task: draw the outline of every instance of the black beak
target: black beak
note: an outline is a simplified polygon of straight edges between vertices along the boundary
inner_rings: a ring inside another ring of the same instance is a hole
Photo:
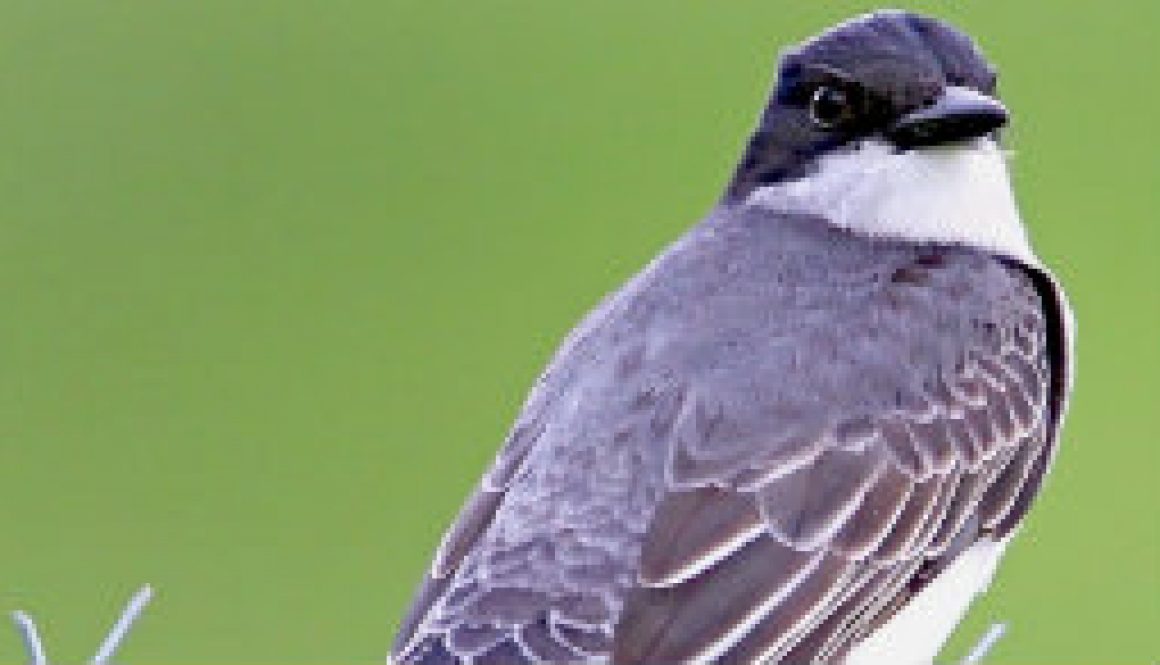
[[[886,130],[887,138],[901,149],[934,146],[984,136],[1005,125],[1009,117],[1007,110],[999,101],[968,88],[949,85],[935,103],[907,114]]]

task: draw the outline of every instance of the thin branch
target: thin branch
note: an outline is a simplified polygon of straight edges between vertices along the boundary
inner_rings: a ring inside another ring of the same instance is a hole
[[[1007,627],[1005,623],[997,623],[992,625],[963,661],[961,665],[979,665],[995,645],[1002,637],[1006,631]]]
[[[153,596],[152,586],[146,584],[132,596],[121,615],[91,661],[91,665],[107,665],[129,630]]]
[[[36,625],[30,615],[23,611],[17,610],[9,614],[24,642],[29,658],[29,665],[49,665],[44,645]]]

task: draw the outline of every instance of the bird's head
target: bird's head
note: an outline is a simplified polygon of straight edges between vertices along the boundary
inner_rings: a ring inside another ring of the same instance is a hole
[[[943,22],[907,12],[893,11],[865,15],[838,25],[782,54],[776,84],[731,187],[732,194],[745,194],[758,187],[806,175],[823,155],[852,149],[852,144],[875,139],[901,150],[919,149],[993,135],[1007,122],[1007,112],[996,96],[996,72],[968,36]]]
[[[996,95],[996,72],[969,36],[940,20],[901,11],[882,11],[846,21],[782,54],[775,86],[726,193],[725,203],[755,203],[768,207],[819,214],[837,226],[872,234],[919,240],[963,241],[1020,254],[1011,245],[1020,238],[990,238],[986,234],[1022,232],[1017,219],[1005,219],[995,228],[974,228],[995,224],[994,219],[1016,216],[998,133],[1008,120],[1008,112]],[[976,221],[962,216],[977,209],[988,218]]]

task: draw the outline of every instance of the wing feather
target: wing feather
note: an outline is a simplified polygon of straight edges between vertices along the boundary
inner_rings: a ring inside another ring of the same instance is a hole
[[[490,649],[506,639],[508,633],[499,627],[489,624],[478,624],[474,625],[462,624],[454,627],[448,632],[447,645],[454,652],[467,655],[479,654]]]
[[[542,617],[536,621],[521,626],[518,633],[519,643],[540,662],[565,663],[575,662],[582,657],[580,652],[571,648],[562,640],[558,639],[552,632],[546,619]]]
[[[912,478],[897,468],[892,466],[886,468],[872,488],[867,492],[858,509],[845,523],[833,538],[832,548],[850,558],[863,559],[876,550],[894,527],[900,515],[904,510],[914,490],[915,485]]]
[[[1007,515],[1008,511],[1013,507],[1036,462],[1042,451],[1044,444],[1043,437],[1031,437],[1015,452],[1012,461],[1006,465],[983,495],[979,508],[982,523],[985,528],[992,528]]]
[[[897,588],[910,579],[916,566],[913,559],[884,568],[868,568],[867,579],[852,590],[848,596],[785,655],[783,660],[788,663],[828,662],[832,655],[877,612],[876,608],[887,599],[893,597]]]
[[[657,510],[651,525],[651,536],[642,550],[640,562],[640,578],[646,586],[663,586],[677,584],[699,573],[761,535],[765,528],[762,518],[753,502],[740,494],[712,486],[707,486],[689,491],[676,493]]]
[[[800,550],[814,550],[834,535],[857,510],[863,498],[886,469],[886,457],[878,446],[858,450],[831,449],[818,458],[814,463],[787,476],[777,479],[757,492],[757,502],[771,534],[783,543]]]
[[[941,497],[945,495],[944,488],[950,484],[952,478],[941,476],[934,476],[916,484],[910,496],[891,529],[871,556],[872,559],[886,563],[893,563],[912,556],[918,548],[917,543],[926,525],[933,520],[932,516],[939,507]]]
[[[472,665],[520,665],[532,662],[529,657],[514,640],[509,639],[494,646],[489,650],[475,656],[471,660]]]
[[[738,631],[743,631],[762,619],[775,604],[792,605],[789,600],[781,601],[795,593],[798,582],[804,578],[818,585],[818,568],[831,569],[834,559],[823,562],[823,554],[796,551],[771,538],[762,538],[747,545],[698,576],[695,582],[659,588],[641,586],[631,593],[618,625],[614,661],[618,663],[676,663],[694,659],[712,651]]]
[[[819,566],[779,605],[769,611],[761,621],[724,653],[718,662],[735,663],[777,662],[792,646],[797,638],[834,599],[855,576],[855,566],[841,557],[827,556],[822,559]]]

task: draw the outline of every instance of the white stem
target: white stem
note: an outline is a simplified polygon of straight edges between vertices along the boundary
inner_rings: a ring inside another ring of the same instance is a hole
[[[124,639],[128,631],[153,596],[153,588],[147,584],[133,595],[126,607],[91,661],[91,665],[107,665],[116,650]]]
[[[29,655],[29,665],[49,665],[44,645],[34,621],[26,612],[17,610],[11,613],[11,617],[22,637]]]
[[[982,662],[990,651],[1004,634],[1007,628],[1006,624],[1000,623],[993,624],[963,661],[961,665],[976,665]]]

